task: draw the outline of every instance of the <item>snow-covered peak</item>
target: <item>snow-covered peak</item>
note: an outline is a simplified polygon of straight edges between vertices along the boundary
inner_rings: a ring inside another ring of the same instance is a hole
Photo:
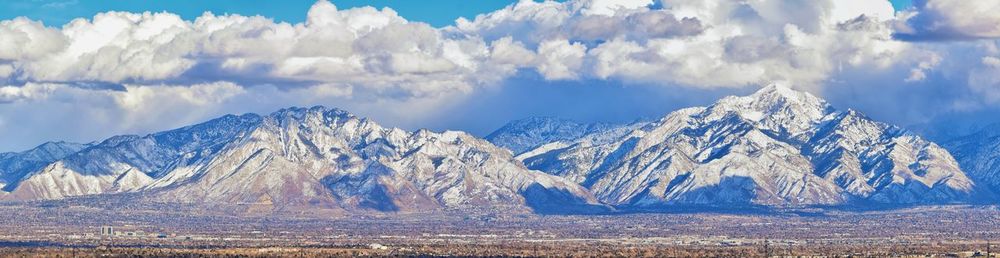
[[[294,107],[284,108],[270,114],[269,116],[275,118],[291,118],[299,120],[304,119],[309,116],[328,117],[332,118],[336,117],[343,118],[355,118],[356,116],[347,111],[336,108],[330,108],[320,105],[306,108],[304,107]]]
[[[580,140],[542,144],[517,156],[530,168],[566,177],[587,187],[608,204],[652,207],[675,204],[709,204],[735,203],[774,205],[826,205],[847,204],[857,199],[884,203],[942,203],[966,200],[975,196],[974,184],[963,173],[948,152],[899,128],[872,120],[853,110],[838,111],[817,96],[778,85],[770,85],[750,95],[725,98],[706,108],[689,108],[676,111],[631,133],[603,143]]]
[[[520,153],[544,143],[556,141],[574,139],[580,137],[587,132],[587,125],[568,120],[549,117],[530,117],[528,118],[512,121],[495,131],[485,137],[488,140],[499,146],[509,149],[515,153]]]
[[[770,84],[748,97],[754,99],[755,102],[762,103],[766,103],[774,105],[779,105],[783,104],[788,105],[796,105],[801,107],[825,109],[829,106],[826,101],[808,92],[795,90],[791,88],[777,84]]]
[[[827,102],[807,92],[799,91],[783,86],[775,84],[771,84],[748,96],[735,96],[724,98],[709,108],[726,112],[736,112],[751,120],[756,121],[762,119],[764,116],[776,114],[783,111],[792,111],[813,118],[820,117],[831,109]]]
[[[708,107],[705,113],[701,114],[702,120],[713,121],[721,120],[734,114],[746,121],[752,122],[755,127],[762,130],[791,137],[799,137],[816,125],[829,118],[835,111],[827,102],[809,93],[795,90],[778,84],[771,84],[748,96],[732,97],[727,97]]]
[[[429,211],[437,209],[491,209],[508,211],[565,212],[574,209],[601,211],[606,210],[586,189],[567,180],[527,169],[507,151],[464,132],[456,131],[433,132],[428,130],[409,132],[396,128],[386,128],[367,118],[360,118],[344,110],[317,106],[308,108],[286,108],[267,115],[228,115],[199,124],[144,136],[117,136],[54,162],[43,162],[1,181],[4,198],[14,200],[55,199],[83,195],[96,195],[125,192],[138,192],[157,201],[191,203],[271,205],[276,210],[302,205],[313,208],[356,209],[372,209],[382,211]]]
[[[43,161],[50,161],[62,158],[71,154],[79,151],[90,145],[86,144],[74,143],[69,142],[59,141],[57,142],[47,142],[27,151],[19,153],[23,158],[32,160]]]
[[[240,135],[259,125],[262,120],[261,116],[254,114],[245,114],[243,115],[227,115],[198,124],[158,133],[151,134],[145,138],[153,138],[157,144],[171,147],[181,151],[192,151],[207,145],[213,145],[222,143]],[[132,138],[133,141],[138,139]]]
[[[64,142],[50,142],[42,144],[32,149],[21,152],[0,153],[0,189],[4,189],[22,177],[26,174],[39,169],[52,162],[70,155],[79,151],[89,146],[89,144],[84,144]]]
[[[315,130],[326,128],[340,128],[358,131],[362,131],[383,130],[381,126],[367,118],[359,117],[347,111],[336,108],[328,108],[324,106],[314,106],[309,108],[295,107],[285,108],[267,115],[265,119],[276,123],[280,127],[285,127],[290,126],[308,128]]]

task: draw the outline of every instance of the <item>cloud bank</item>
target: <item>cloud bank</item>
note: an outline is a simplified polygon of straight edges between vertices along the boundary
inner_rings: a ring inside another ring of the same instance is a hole
[[[897,24],[898,37],[905,40],[960,40],[990,38],[1000,37],[1000,1],[933,0],[915,0],[913,8],[904,12],[900,20]]]
[[[661,4],[672,8],[654,8],[652,1],[571,1],[566,3],[523,1],[496,12],[481,15],[472,21],[460,20],[456,27],[437,29],[420,22],[410,22],[389,9],[359,8],[339,11],[331,2],[319,1],[309,11],[304,24],[276,23],[264,17],[219,16],[208,13],[191,22],[169,13],[101,13],[91,19],[76,19],[60,29],[22,18],[2,22],[1,60],[5,60],[0,75],[12,82],[69,82],[84,81],[145,84],[186,84],[222,81],[302,85],[317,84],[418,97],[453,91],[466,91],[501,80],[519,69],[533,69],[549,80],[614,77],[640,81],[670,81],[698,86],[731,86],[777,79],[812,84],[823,79],[839,61],[854,65],[890,63],[907,49],[891,40],[889,27],[880,22],[886,18],[882,10],[853,9],[835,5],[834,1],[804,4],[793,1],[712,2],[667,1]],[[785,15],[800,8],[806,8],[796,16]],[[881,8],[892,9],[886,1]]]
[[[998,37],[996,4],[953,0],[918,1],[916,8],[897,14],[888,1],[855,0],[779,1],[582,0],[561,2],[525,0],[469,20],[459,19],[454,26],[438,28],[405,19],[391,9],[359,8],[342,10],[326,0],[318,1],[310,8],[304,23],[288,24],[257,16],[205,14],[193,20],[184,20],[174,14],[109,12],[74,20],[59,29],[23,17],[0,22],[0,135],[1,149],[23,148],[48,140],[92,140],[118,133],[143,133],[188,124],[225,113],[264,112],[284,106],[321,104],[345,107],[393,125],[426,127],[416,121],[441,114],[485,92],[505,90],[506,84],[534,77],[540,86],[568,81],[610,81],[625,89],[634,85],[712,90],[734,89],[778,81],[817,93],[859,78],[876,78],[881,82],[918,87],[947,80],[963,81],[964,102],[990,106],[999,101],[996,44],[980,42],[941,47],[904,40],[945,36],[963,40]],[[976,58],[967,73],[941,75],[957,51]],[[963,10],[981,10],[962,17]],[[63,130],[71,124],[80,130]]]

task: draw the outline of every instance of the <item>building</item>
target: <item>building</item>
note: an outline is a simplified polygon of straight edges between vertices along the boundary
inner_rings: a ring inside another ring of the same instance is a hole
[[[101,229],[101,235],[104,236],[113,236],[115,233],[114,228],[111,226],[102,226]]]

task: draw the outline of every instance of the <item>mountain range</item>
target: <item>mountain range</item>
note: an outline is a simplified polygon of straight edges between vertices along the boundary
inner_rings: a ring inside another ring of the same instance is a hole
[[[23,153],[5,154],[0,164],[4,164],[3,178],[8,178],[1,197],[6,200],[45,200],[84,196],[142,193],[144,201],[247,206],[274,210],[288,210],[300,207],[353,211],[419,211],[461,209],[548,212],[599,212],[607,210],[585,188],[559,177],[527,169],[506,150],[465,133],[452,131],[436,133],[425,130],[410,132],[395,128],[387,128],[337,109],[314,107],[285,109],[265,116],[249,114],[239,116],[229,115],[200,124],[145,136],[117,136],[91,145],[47,144]]]
[[[735,205],[790,206],[893,205],[968,202],[986,198],[947,150],[903,129],[875,121],[853,110],[839,111],[824,101],[810,94],[771,84],[750,96],[725,98],[710,106],[683,109],[671,113],[659,120],[641,125],[625,125],[606,131],[590,132],[582,136],[550,137],[563,139],[534,146],[517,155],[529,168],[564,177],[587,187],[604,203],[619,207],[655,209],[679,205],[730,206]],[[540,130],[560,127],[547,125],[542,128],[513,127],[493,133],[494,144],[505,146],[510,144],[502,141],[516,135],[545,135]],[[621,128],[639,128],[623,134]]]
[[[142,136],[129,134],[87,144],[52,142],[24,152],[0,154],[0,200],[8,202],[137,196],[139,201],[251,208],[272,211],[319,209],[343,212],[417,212],[459,210],[549,213],[601,213],[615,211],[669,210],[679,207],[774,207],[881,206],[992,202],[999,182],[1000,134],[982,133],[947,142],[947,149],[901,128],[873,120],[854,110],[839,111],[817,96],[772,84],[748,96],[725,98],[709,106],[680,109],[657,120],[618,124],[590,124],[552,118],[531,118],[512,122],[481,139],[463,132],[408,131],[384,126],[338,109],[320,107],[283,109],[267,115],[228,115],[196,125]]]

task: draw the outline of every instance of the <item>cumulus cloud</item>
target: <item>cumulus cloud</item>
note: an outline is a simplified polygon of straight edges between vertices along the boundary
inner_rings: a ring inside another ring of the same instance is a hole
[[[67,43],[67,38],[58,30],[46,27],[41,23],[20,17],[12,20],[0,21],[0,56],[0,60],[27,60],[40,58],[46,55],[62,50]]]
[[[40,82],[96,81],[114,83],[196,83],[223,80],[249,82],[289,82],[293,84],[337,84],[369,88],[375,91],[405,92],[411,95],[439,94],[444,91],[468,91],[479,80],[476,75],[487,51],[487,45],[477,38],[453,39],[444,37],[440,31],[426,24],[409,22],[389,8],[378,10],[370,7],[340,10],[327,1],[319,1],[309,11],[306,22],[298,24],[279,23],[265,17],[232,15],[219,16],[208,13],[192,21],[186,21],[171,13],[133,13],[115,12],[101,13],[90,19],[76,19],[60,29],[44,27],[40,23],[21,18],[3,22],[0,27],[0,75],[9,81]]]
[[[244,84],[338,85],[392,97],[422,97],[451,92],[469,92],[524,70],[533,70],[548,80],[592,78],[647,82],[669,82],[700,86],[739,86],[766,81],[783,80],[809,85],[819,84],[836,66],[891,62],[906,52],[905,46],[893,43],[885,19],[891,18],[891,7],[887,1],[831,1],[663,1],[656,8],[651,0],[612,1],[583,0],[564,2],[522,1],[497,11],[478,16],[473,20],[459,19],[454,27],[434,28],[424,23],[408,21],[391,9],[357,8],[342,11],[328,1],[318,1],[309,11],[305,22],[296,24],[282,23],[263,17],[206,14],[188,22],[171,13],[101,13],[90,19],[76,19],[59,30],[22,18],[0,23],[0,76],[15,82],[62,82],[87,81],[111,83],[168,84],[202,83],[223,80]]]
[[[868,17],[875,19],[882,22],[892,20],[895,16],[895,10],[891,4],[886,1],[858,0],[838,0],[832,7],[830,14],[833,22],[842,22],[854,19],[862,15]]]
[[[1000,1],[936,0],[915,0],[913,8],[901,14],[901,20],[897,23],[898,37],[905,40],[962,40],[1000,37]]]
[[[909,60],[911,48],[892,39],[892,29],[888,22],[895,14],[889,1],[666,1],[659,4],[664,8],[654,8],[649,1],[626,1],[610,7],[602,1],[573,1],[564,3],[523,1],[494,12],[478,16],[472,21],[460,19],[455,28],[448,31],[454,34],[471,35],[488,40],[510,37],[530,48],[536,48],[535,62],[529,62],[528,67],[535,68],[545,79],[615,79],[645,83],[676,83],[702,87],[738,87],[770,81],[788,81],[803,87],[815,87],[827,79],[838,67],[846,65],[882,68],[901,60]]]
[[[0,142],[10,142],[8,137],[37,141],[59,139],[60,129],[44,135],[25,128],[58,128],[70,122],[50,122],[63,118],[74,123],[94,124],[93,128],[74,131],[70,139],[95,138],[117,133],[152,131],[182,125],[225,113],[265,112],[285,106],[321,104],[345,107],[392,124],[420,125],[414,121],[480,91],[502,89],[505,82],[537,77],[539,84],[594,81],[676,87],[714,91],[778,81],[817,92],[857,77],[875,76],[881,81],[917,87],[937,80],[939,68],[957,58],[946,49],[898,40],[900,33],[992,37],[986,11],[955,18],[961,9],[994,10],[997,5],[945,0],[919,1],[915,9],[896,15],[888,0],[750,0],[746,1],[628,0],[523,1],[470,19],[460,18],[453,27],[437,28],[403,18],[390,8],[378,9],[367,7],[342,10],[326,0],[320,0],[310,8],[303,23],[276,22],[268,17],[206,14],[186,21],[174,14],[109,12],[75,20],[57,29],[23,17],[0,22],[0,138]],[[968,91],[997,92],[993,54],[975,56],[975,68],[958,76],[969,82]]]
[[[552,2],[521,1],[503,9],[480,15],[471,21],[464,18],[458,18],[455,28],[448,28],[444,30],[452,34],[479,37],[489,41],[505,37],[510,37],[531,47],[535,47],[542,42],[554,39],[565,39],[570,41],[596,44],[614,38],[623,38],[642,41],[652,38],[665,38],[691,36],[701,33],[704,29],[704,24],[695,18],[677,18],[671,10],[658,10],[650,9],[652,1],[614,1],[590,0],[584,1]]]
[[[552,80],[577,78],[577,73],[581,66],[585,55],[586,47],[579,43],[571,43],[566,40],[550,40],[541,43],[538,48],[540,61],[537,65],[538,71],[547,79]]]

